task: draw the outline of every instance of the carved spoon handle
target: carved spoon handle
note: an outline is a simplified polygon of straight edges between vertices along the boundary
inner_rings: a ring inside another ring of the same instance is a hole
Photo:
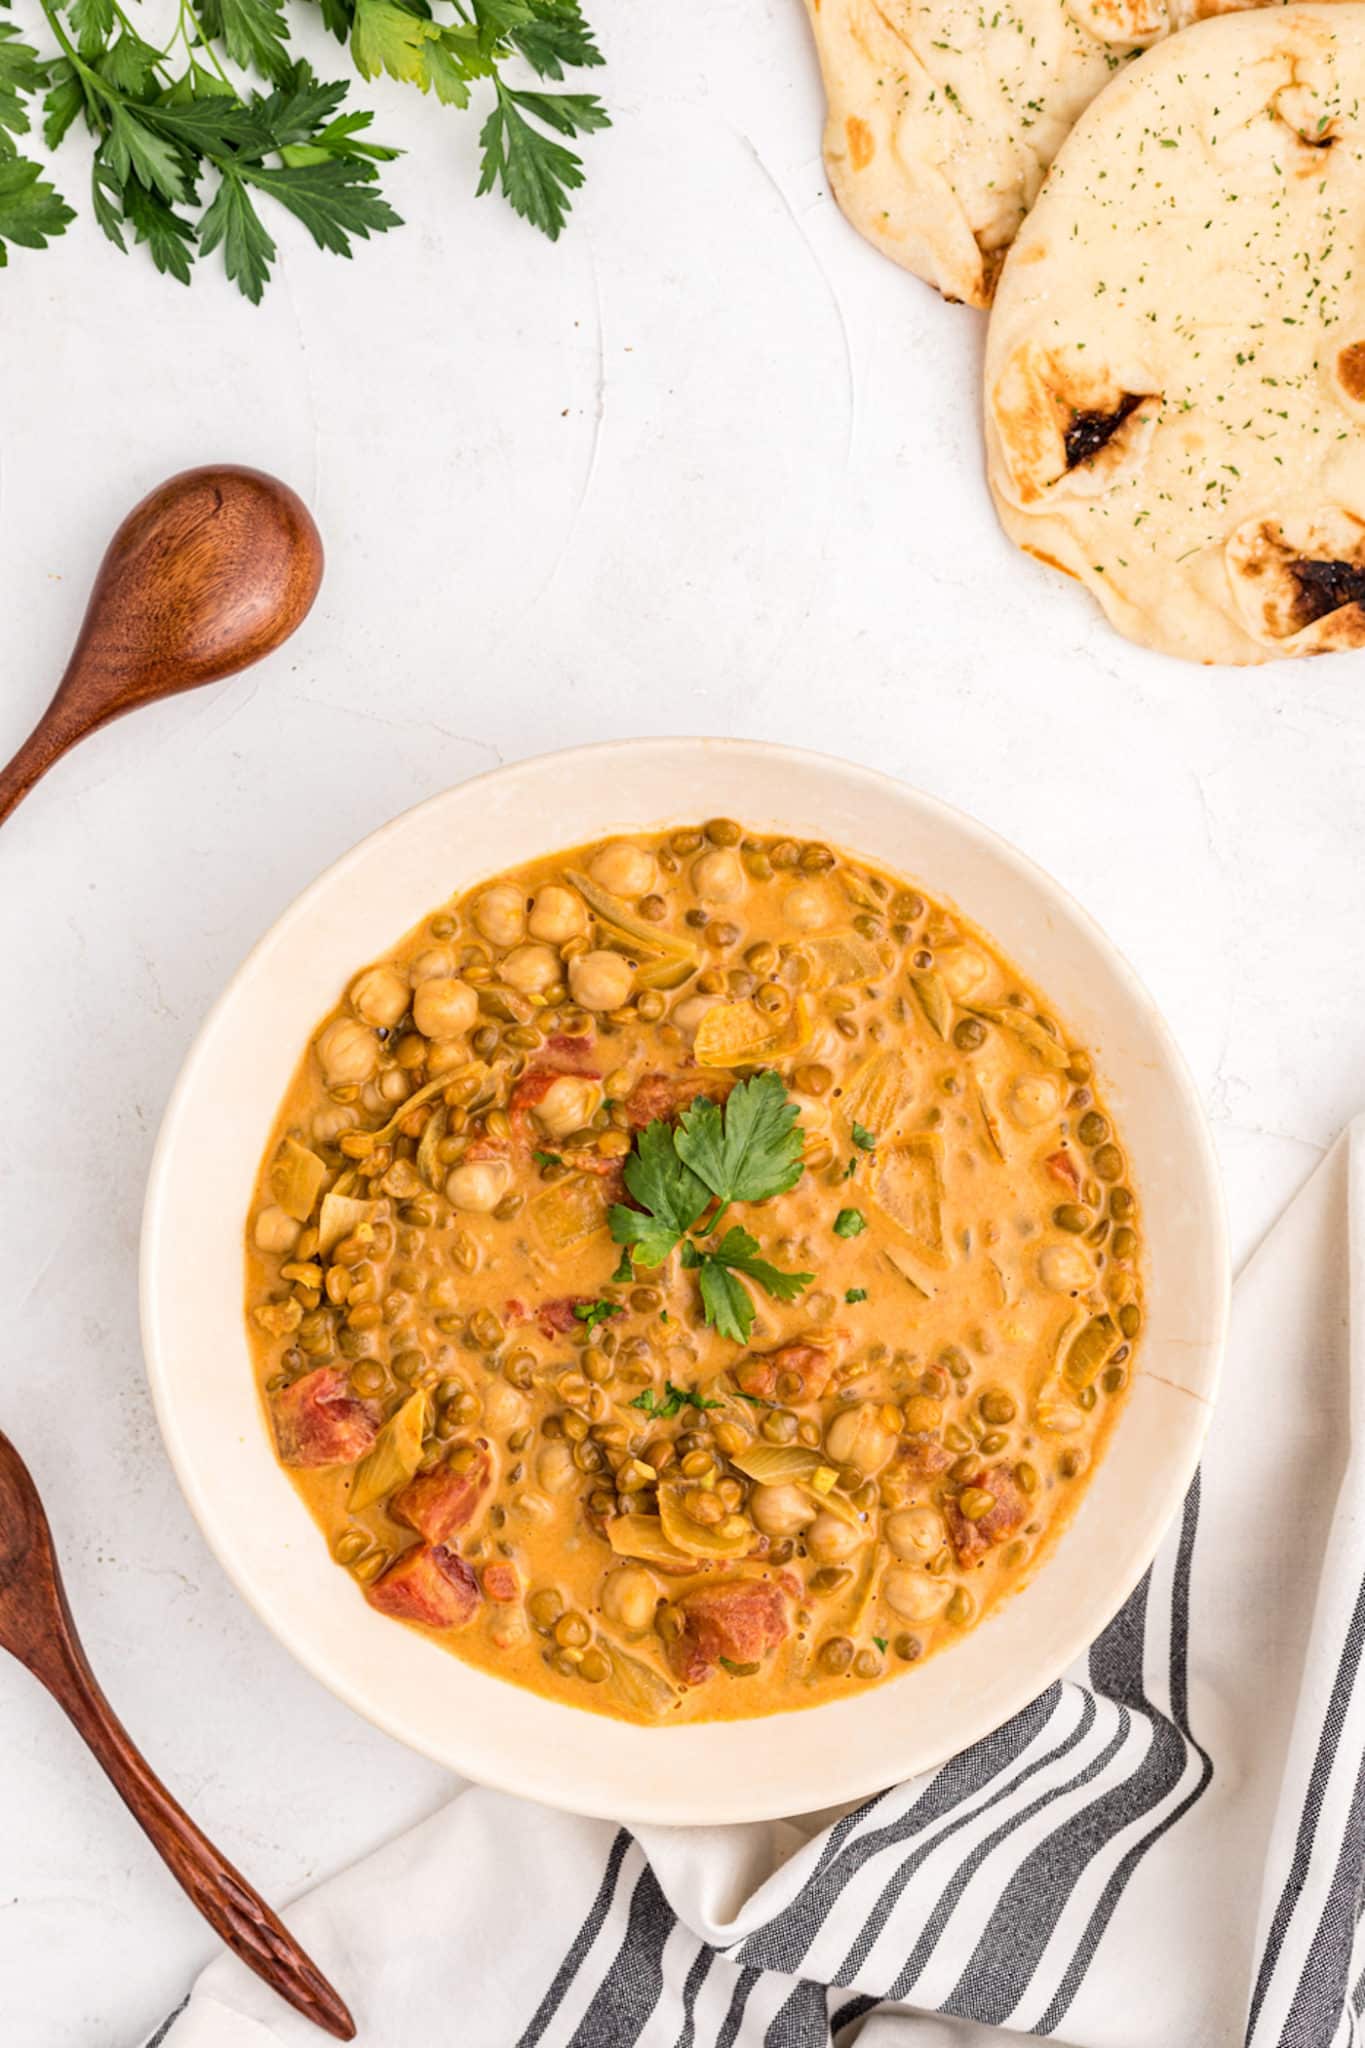
[[[355,2025],[344,2003],[267,1904],[204,1835],[156,1777],[111,1708],[86,1659],[67,1602],[46,1517],[27,1469],[10,1442],[0,1433],[0,1642],[34,1674],[68,1715],[168,1868],[228,1947],[295,2009],[339,2041],[355,2039]]]

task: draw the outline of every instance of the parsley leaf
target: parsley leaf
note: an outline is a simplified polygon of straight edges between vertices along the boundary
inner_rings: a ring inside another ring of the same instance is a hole
[[[200,224],[200,251],[206,255],[222,244],[226,271],[253,304],[259,304],[277,248],[255,210],[236,170],[226,173]]]
[[[529,0],[527,11],[529,18],[509,28],[508,39],[539,75],[559,80],[563,78],[565,67],[587,68],[602,65],[604,59],[582,14],[576,0]]]
[[[583,185],[582,159],[527,120],[527,114],[569,136],[585,133],[611,125],[599,100],[594,95],[554,95],[509,89],[498,76],[495,80],[495,105],[479,135],[483,154],[477,193],[482,196],[498,186],[515,211],[554,241],[559,238],[569,210],[569,194]]]
[[[543,1150],[537,1149],[532,1152],[532,1159],[541,1167],[560,1167],[565,1163],[560,1155]]]
[[[575,1304],[573,1311],[574,1318],[583,1323],[590,1334],[601,1321],[624,1314],[624,1310],[621,1305],[603,1299],[599,1299],[590,1303],[582,1302]]]
[[[61,234],[74,215],[52,186],[42,181],[41,166],[24,158],[0,156],[0,268],[7,262],[7,243],[32,249],[44,247],[50,237]]]
[[[855,1208],[844,1208],[838,1214],[833,1225],[834,1232],[839,1238],[848,1239],[861,1234],[867,1227],[866,1219],[862,1212]]]
[[[801,1176],[803,1139],[798,1125],[799,1107],[789,1099],[779,1074],[769,1071],[735,1087],[723,1107],[706,1098],[699,1098],[683,1113],[676,1142],[678,1154],[722,1204],[765,1201],[793,1188]]]
[[[646,1389],[628,1404],[657,1420],[668,1420],[676,1416],[683,1407],[690,1406],[702,1410],[719,1408],[722,1403],[678,1387],[670,1380],[666,1380],[662,1401],[653,1388]]]
[[[206,40],[222,39],[233,62],[276,82],[290,73],[292,66],[287,46],[288,29],[279,0],[199,0],[199,21]]]
[[[734,1274],[745,1273],[776,1298],[785,1302],[795,1299],[815,1279],[812,1273],[785,1273],[761,1257],[757,1241],[744,1229],[733,1226],[715,1248],[701,1254],[700,1290],[708,1321],[723,1335],[742,1343],[747,1342],[755,1316],[753,1300]]]
[[[875,1149],[877,1141],[876,1135],[870,1132],[855,1120],[852,1124],[851,1133],[853,1143],[861,1150],[870,1152]]]
[[[611,1277],[612,1281],[619,1284],[629,1284],[634,1278],[633,1258],[629,1244],[623,1249],[621,1258]],[[666,1312],[661,1319],[666,1320]]]
[[[641,1134],[623,1172],[627,1188],[648,1214],[617,1204],[610,1211],[610,1226],[614,1241],[630,1247],[635,1262],[646,1267],[658,1267],[710,1204],[710,1194],[704,1182],[680,1159],[670,1126],[656,1119]]]
[[[847,1304],[852,1305],[864,1302],[868,1299],[868,1290],[861,1288],[850,1288],[845,1291],[844,1299]]]
[[[36,49],[19,39],[20,31],[12,24],[0,22],[0,130],[12,135],[27,134],[31,124],[23,99],[42,90],[48,83],[47,67],[39,63]],[[12,147],[0,131],[0,156],[9,156]]]
[[[884,1654],[887,1648],[887,1639],[875,1635],[872,1639],[879,1650]]]
[[[136,179],[130,179],[123,189],[122,197],[124,216],[138,243],[147,244],[157,271],[173,276],[183,284],[189,285],[196,236],[193,224],[178,214],[162,199],[142,186]]]
[[[813,1274],[784,1272],[762,1257],[756,1238],[734,1224],[718,1242],[705,1242],[732,1201],[763,1201],[794,1186],[803,1171],[798,1113],[778,1075],[770,1072],[734,1088],[724,1107],[700,1097],[683,1114],[676,1132],[659,1120],[646,1127],[625,1167],[626,1185],[642,1209],[613,1206],[610,1218],[612,1234],[642,1266],[658,1266],[676,1248],[682,1268],[698,1272],[704,1318],[723,1335],[737,1342],[747,1342],[755,1317],[754,1303],[739,1274],[754,1281],[777,1299],[790,1302],[812,1282]],[[709,1211],[709,1218],[699,1234],[689,1235]]]

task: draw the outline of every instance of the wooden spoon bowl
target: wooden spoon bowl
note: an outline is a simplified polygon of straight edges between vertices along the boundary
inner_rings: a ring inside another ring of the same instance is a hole
[[[148,495],[119,526],[101,564],[70,661],[44,717],[0,776],[0,824],[56,760],[92,731],[149,702],[226,677],[261,659],[288,638],[307,615],[320,586],[324,555],[317,528],[299,497],[283,483],[251,468],[214,466],[182,471]]]
[[[48,1521],[31,1475],[9,1439],[0,1433],[0,1643],[40,1681],[66,1713],[177,1880],[229,1948],[288,2003],[335,2039],[352,2041],[356,2029],[346,2005],[266,1903],[202,1833],[154,1775],[112,1710],[88,1664],[67,1602]]]

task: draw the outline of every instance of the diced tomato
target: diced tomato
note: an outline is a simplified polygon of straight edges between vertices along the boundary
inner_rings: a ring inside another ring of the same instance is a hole
[[[771,1399],[783,1374],[798,1376],[802,1383],[800,1392],[787,1397],[794,1401],[807,1401],[821,1398],[828,1384],[836,1362],[833,1350],[810,1344],[794,1343],[767,1354],[752,1353],[735,1368],[734,1377],[741,1390],[757,1398]]]
[[[485,1566],[482,1575],[482,1583],[485,1596],[491,1601],[498,1603],[514,1603],[520,1596],[521,1584],[519,1574],[515,1565],[506,1560],[496,1560]]]
[[[956,1500],[944,1502],[944,1514],[949,1536],[960,1565],[977,1562],[996,1544],[1010,1537],[1026,1518],[1028,1500],[1018,1487],[1010,1467],[1001,1465],[980,1472],[966,1482],[967,1486],[984,1490],[993,1496],[993,1505],[979,1520],[973,1521],[963,1515]]]
[[[622,1105],[632,1128],[639,1130],[654,1121],[672,1121],[695,1100],[703,1096],[713,1100],[724,1100],[733,1085],[729,1078],[700,1072],[672,1074],[655,1071],[646,1074],[633,1086]]]
[[[453,1551],[440,1545],[419,1544],[407,1551],[366,1590],[365,1599],[381,1613],[436,1629],[453,1629],[467,1624],[481,1599],[475,1575],[469,1565]]]
[[[929,1483],[953,1462],[953,1456],[932,1433],[920,1433],[902,1439],[893,1462],[882,1473],[880,1483],[884,1501],[889,1508],[901,1508],[928,1495]]]
[[[595,1064],[595,1041],[591,1035],[554,1034],[545,1042],[545,1050],[552,1064],[552,1071],[559,1073],[572,1072],[599,1079]]]
[[[698,1589],[678,1603],[685,1627],[669,1648],[670,1662],[678,1677],[688,1684],[700,1684],[711,1676],[722,1657],[739,1664],[753,1663],[785,1639],[789,1628],[787,1601],[782,1585],[761,1578],[737,1577]]]
[[[337,1366],[320,1366],[271,1397],[271,1405],[279,1455],[283,1463],[297,1467],[328,1467],[355,1463],[371,1447],[380,1426],[380,1412],[376,1405],[360,1398],[351,1391],[346,1373]]]
[[[1063,1185],[1069,1187],[1073,1193],[1079,1192],[1080,1184],[1080,1175],[1074,1156],[1064,1147],[1046,1158],[1045,1164],[1050,1174]]]
[[[485,1440],[477,1443],[477,1460],[465,1471],[455,1471],[445,1467],[413,1477],[388,1503],[389,1516],[416,1530],[428,1543],[442,1544],[472,1522],[492,1484],[492,1457]]]
[[[463,1161],[475,1162],[509,1158],[510,1148],[508,1141],[491,1136],[483,1135],[473,1139],[461,1156]]]

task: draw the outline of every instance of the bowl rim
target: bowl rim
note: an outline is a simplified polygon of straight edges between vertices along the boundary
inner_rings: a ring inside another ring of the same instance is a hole
[[[1208,1123],[1192,1074],[1166,1019],[1127,958],[1083,905],[1039,863],[971,814],[897,776],[825,752],[771,741],[700,735],[656,735],[591,742],[507,761],[434,792],[378,825],[323,868],[276,916],[238,963],[196,1030],[165,1106],[151,1160],[142,1212],[139,1258],[139,1305],[144,1358],[157,1424],[178,1483],[211,1553],[250,1608],[312,1677],[384,1733],[472,1782],[588,1817],[657,1825],[702,1825],[783,1818],[793,1813],[792,1800],[757,1787],[742,1809],[690,1786],[686,1812],[665,1792],[618,1802],[573,1790],[543,1772],[528,1789],[524,1773],[454,1762],[450,1745],[420,1734],[366,1692],[360,1678],[338,1669],[325,1650],[287,1630],[228,1538],[224,1522],[182,1437],[176,1407],[176,1376],[162,1341],[159,1271],[179,1135],[225,1017],[265,953],[301,924],[339,882],[429,811],[550,763],[568,773],[581,763],[667,752],[750,760],[838,776],[935,816],[977,850],[1009,867],[1037,897],[1063,907],[1077,930],[1102,958],[1161,1052],[1195,1151],[1187,1166],[1210,1232],[1212,1297],[1204,1394],[1188,1392],[1200,1415],[1177,1457],[1165,1461],[1148,1537],[1127,1572],[1112,1579],[1099,1623],[1092,1612],[1072,1628],[1048,1678],[1021,1688],[1008,1713],[1018,1712],[1076,1662],[1128,1599],[1156,1557],[1197,1469],[1224,1370],[1231,1301],[1231,1271],[1226,1204]],[[848,1806],[883,1790],[905,1773],[845,1754],[837,1758],[807,1810]],[[689,1723],[691,1728],[769,1727],[841,1710],[842,1702],[739,1722]],[[962,1739],[932,1769],[1001,1726],[1008,1714],[963,1715]],[[685,1731],[643,1730],[652,1741]]]

